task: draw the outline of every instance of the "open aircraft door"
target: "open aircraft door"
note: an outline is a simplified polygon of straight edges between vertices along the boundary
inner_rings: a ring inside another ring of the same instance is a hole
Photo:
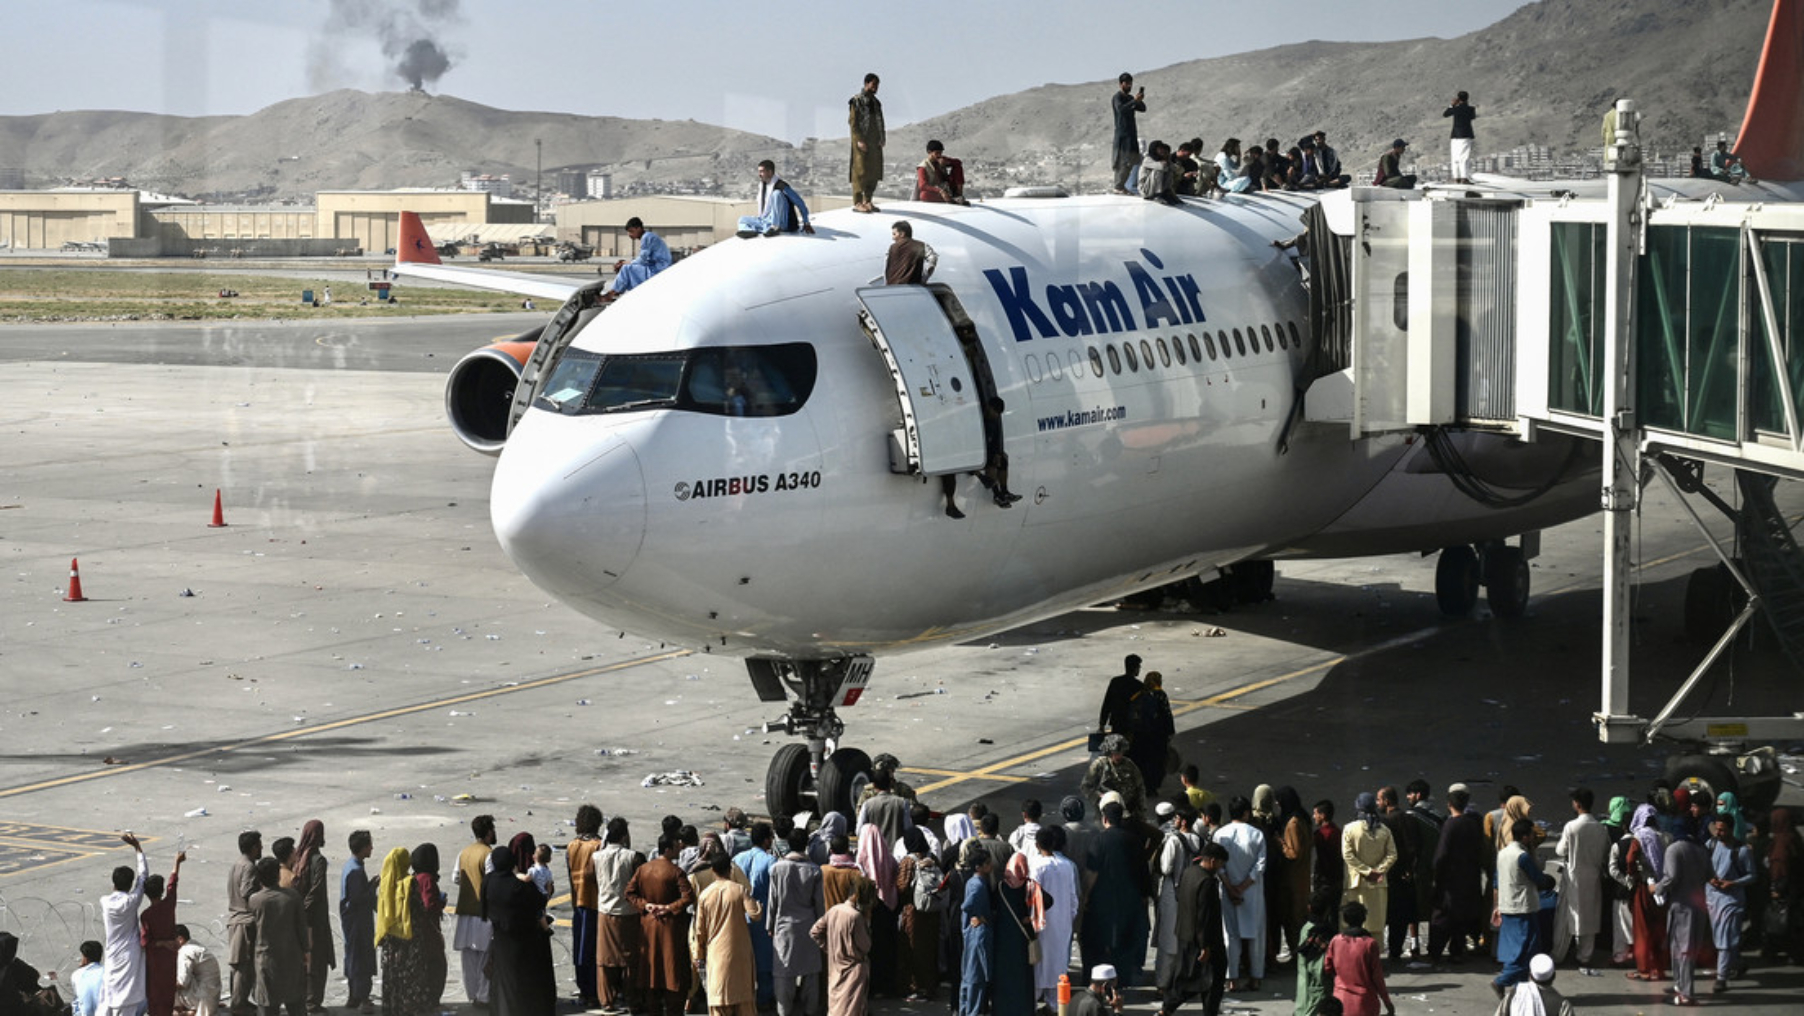
[[[867,287],[858,291],[861,325],[887,363],[899,397],[903,426],[892,438],[891,470],[896,473],[934,475],[976,470],[985,463],[986,451],[979,385],[951,322],[933,292],[922,286]]]

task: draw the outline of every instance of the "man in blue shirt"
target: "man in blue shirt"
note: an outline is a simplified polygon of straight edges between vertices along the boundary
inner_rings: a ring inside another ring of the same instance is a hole
[[[673,260],[667,244],[656,234],[646,229],[641,219],[635,216],[629,219],[624,226],[628,236],[640,244],[638,255],[631,261],[621,261],[616,264],[616,277],[610,291],[602,297],[605,303],[613,300],[671,266]]]
[[[1746,887],[1753,882],[1757,871],[1750,848],[1735,838],[1735,821],[1733,816],[1720,814],[1715,817],[1711,830],[1710,859],[1712,874],[1707,884],[1706,899],[1714,943],[1718,953],[1716,977],[1712,993],[1728,991],[1730,975],[1737,965],[1741,941],[1741,924],[1745,913]]]
[[[76,969],[72,972],[70,982],[73,993],[72,1006],[73,1016],[98,1016],[101,993],[104,981],[103,948],[99,941],[87,940],[79,946],[80,960]]]
[[[777,176],[775,164],[770,159],[758,163],[757,175],[760,182],[758,194],[758,215],[740,217],[736,234],[741,238],[764,236],[773,237],[784,233],[800,231],[812,235],[814,232],[807,207],[798,193],[788,183]]]

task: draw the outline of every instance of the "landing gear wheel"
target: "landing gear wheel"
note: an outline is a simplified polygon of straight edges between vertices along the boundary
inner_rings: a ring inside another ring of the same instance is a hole
[[[1440,554],[1436,569],[1435,592],[1437,603],[1444,616],[1451,617],[1469,617],[1477,602],[1480,579],[1480,569],[1477,554],[1470,546],[1461,545],[1445,548]]]
[[[1531,579],[1527,560],[1520,547],[1502,546],[1490,550],[1485,559],[1485,582],[1488,605],[1495,616],[1502,618],[1518,618],[1524,614],[1527,606]]]
[[[862,750],[840,747],[824,760],[817,783],[817,806],[821,815],[835,810],[851,820],[856,816],[853,807],[858,795],[870,778],[872,765],[869,755]]]
[[[1738,791],[1738,783],[1730,764],[1723,759],[1715,756],[1694,754],[1670,757],[1666,765],[1666,778],[1675,789],[1681,786],[1687,787],[1693,795],[1704,793],[1713,804],[1717,796],[1725,791],[1734,792]]]
[[[808,746],[801,744],[788,744],[779,748],[768,767],[765,790],[766,804],[772,816],[792,816],[805,809],[804,794],[811,780]]]

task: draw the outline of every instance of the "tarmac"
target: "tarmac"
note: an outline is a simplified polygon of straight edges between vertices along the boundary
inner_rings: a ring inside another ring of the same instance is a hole
[[[100,937],[96,902],[125,853],[118,831],[145,836],[154,872],[187,849],[178,915],[202,942],[223,949],[224,882],[240,829],[261,828],[266,842],[322,818],[334,872],[351,829],[370,829],[378,852],[430,841],[448,858],[466,843],[474,814],[495,814],[503,839],[523,830],[561,846],[580,802],[626,817],[644,841],[665,813],[713,826],[727,806],[761,811],[764,765],[784,740],[760,728],[779,711],[756,702],[741,664],[601,627],[547,598],[510,567],[488,528],[489,461],[461,447],[442,422],[443,374],[468,349],[543,321],[544,313],[428,318],[382,327],[355,321],[0,328],[0,745],[0,928],[20,935],[23,959],[67,975],[80,940]],[[1130,651],[1164,674],[1180,727],[1176,747],[1220,796],[1286,782],[1347,812],[1357,792],[1422,776],[1437,789],[1464,780],[1486,806],[1504,781],[1523,787],[1540,819],[1563,820],[1568,786],[1640,797],[1670,748],[1599,744],[1589,719],[1599,699],[1601,523],[1591,518],[1543,534],[1528,617],[1443,620],[1433,602],[1433,556],[1279,563],[1275,601],[1220,614],[1090,608],[989,641],[880,660],[870,691],[845,717],[850,745],[900,756],[906,778],[937,811],[983,799],[1011,825],[1025,797],[1054,803],[1076,787],[1103,686]],[[1633,703],[1650,714],[1705,651],[1680,635],[1685,575],[1713,558],[1688,516],[1655,484],[1641,514]],[[1798,675],[1758,629],[1687,704],[1733,714],[1798,710]],[[1399,1013],[1491,1013],[1490,963],[1389,972]],[[1568,963],[1558,983],[1586,1011],[1631,1013],[1662,1002],[1658,985],[1580,976]],[[1722,1004],[1751,1013],[1795,1013],[1804,974],[1759,961]],[[1288,1014],[1293,973],[1284,967],[1232,1010]],[[561,994],[572,994],[567,932],[553,938]],[[648,775],[692,770],[700,787],[642,787]],[[78,559],[85,602],[65,602],[71,558]],[[465,1010],[454,961],[446,1007]],[[941,1011],[880,999],[876,1012]],[[1804,497],[1782,488],[1780,503],[1796,516]],[[1142,990],[1128,1008],[1150,1013],[1155,1001]],[[327,1004],[343,1004],[344,984],[335,976]],[[209,527],[217,490],[226,526]]]

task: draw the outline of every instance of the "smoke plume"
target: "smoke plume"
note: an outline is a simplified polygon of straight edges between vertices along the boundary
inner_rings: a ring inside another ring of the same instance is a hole
[[[391,64],[388,71],[418,91],[434,83],[452,67],[452,57],[438,39],[445,29],[461,21],[460,0],[330,0],[330,10],[326,27],[328,37],[315,41],[312,74],[315,88],[329,87],[340,74],[332,37],[358,35],[373,39]]]

